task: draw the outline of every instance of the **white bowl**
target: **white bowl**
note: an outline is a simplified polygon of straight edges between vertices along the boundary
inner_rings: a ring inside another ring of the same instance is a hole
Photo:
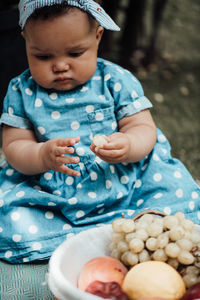
[[[50,289],[56,298],[60,300],[99,300],[103,298],[93,295],[82,291],[77,288],[77,280],[81,270],[84,264],[89,260],[95,257],[101,256],[105,256],[109,255],[109,251],[108,246],[111,240],[111,236],[112,230],[111,225],[104,225],[106,226],[91,229],[82,232],[72,237],[64,242],[55,250],[50,259],[49,264],[48,284]]]
[[[77,280],[81,270],[84,264],[91,259],[95,257],[101,256],[105,256],[109,255],[109,243],[111,242],[112,230],[111,225],[105,225],[105,226],[87,230],[76,235],[72,237],[64,242],[55,250],[50,259],[49,266],[48,282],[50,289],[57,299],[62,300],[101,300],[102,298],[93,295],[82,291],[77,288]],[[200,231],[200,225],[195,225],[195,230]]]

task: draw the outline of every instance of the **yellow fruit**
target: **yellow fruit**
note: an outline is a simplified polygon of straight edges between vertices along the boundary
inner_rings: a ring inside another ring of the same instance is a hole
[[[147,261],[138,264],[131,268],[131,269],[126,275],[123,282],[122,287],[123,291],[129,296],[131,300],[136,300],[143,297],[159,297],[164,298],[170,300],[178,300],[184,295],[185,291],[185,285],[183,280],[179,273],[172,267],[166,263],[158,261]]]

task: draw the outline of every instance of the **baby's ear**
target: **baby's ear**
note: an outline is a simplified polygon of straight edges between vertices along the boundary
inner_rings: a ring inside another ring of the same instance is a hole
[[[96,38],[99,45],[100,42],[104,31],[104,28],[103,27],[99,25],[97,28],[96,34]]]
[[[21,31],[21,35],[24,39],[24,31]]]

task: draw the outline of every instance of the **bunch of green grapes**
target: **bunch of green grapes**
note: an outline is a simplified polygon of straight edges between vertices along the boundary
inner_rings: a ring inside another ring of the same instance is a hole
[[[112,226],[113,230],[112,237],[112,241],[109,246],[111,252],[111,256],[118,259],[126,265],[130,267],[135,265],[138,263],[150,260],[162,261],[169,264],[179,271],[180,270],[186,270],[182,274],[187,287],[188,287],[197,282],[200,282],[200,233],[195,230],[193,221],[185,218],[184,213],[178,212],[173,215],[161,217],[150,214],[145,214],[136,221],[132,219],[120,218],[113,221]],[[187,273],[187,266],[194,267]],[[191,283],[191,276],[195,282]]]

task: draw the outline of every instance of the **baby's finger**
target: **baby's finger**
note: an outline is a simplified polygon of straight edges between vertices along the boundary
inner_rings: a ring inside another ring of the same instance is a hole
[[[56,145],[61,147],[70,146],[75,144],[79,142],[80,141],[80,137],[75,137],[73,138],[61,138],[57,139],[57,141]]]
[[[74,148],[72,147],[57,147],[55,150],[55,156],[61,156],[65,154],[70,154],[74,153]]]
[[[80,177],[81,175],[81,173],[64,165],[62,165],[59,169],[58,171],[62,173],[67,174],[71,176]]]
[[[80,158],[78,157],[71,157],[63,156],[59,156],[57,157],[56,158],[56,163],[57,165],[68,164],[78,163],[80,162]]]

